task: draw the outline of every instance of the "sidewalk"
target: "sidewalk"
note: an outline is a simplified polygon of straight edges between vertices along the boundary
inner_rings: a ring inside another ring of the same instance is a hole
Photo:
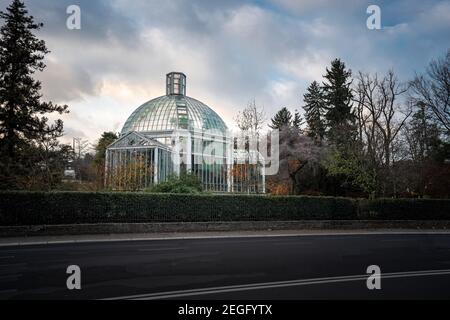
[[[444,230],[428,229],[424,230],[410,229],[377,229],[369,230],[365,229],[357,230],[328,230],[285,230],[263,231],[245,231],[211,232],[155,233],[136,234],[136,233],[125,234],[81,235],[53,236],[14,237],[0,238],[0,247],[51,244],[98,242],[125,241],[164,240],[172,240],[216,238],[266,237],[306,236],[335,235],[349,235],[382,234],[446,234],[450,235],[450,230]]]
[[[82,224],[42,225],[20,226],[0,226],[0,238],[14,238],[41,237],[50,238],[69,235],[107,235],[119,235],[121,236],[134,234],[125,238],[147,237],[162,234],[166,235],[199,233],[204,234],[245,234],[249,232],[263,233],[268,232],[289,232],[289,230],[299,230],[303,232],[322,232],[326,230],[342,231],[351,230],[450,230],[450,220],[298,220],[294,221],[216,221],[194,222],[150,222],[128,223],[104,223]]]

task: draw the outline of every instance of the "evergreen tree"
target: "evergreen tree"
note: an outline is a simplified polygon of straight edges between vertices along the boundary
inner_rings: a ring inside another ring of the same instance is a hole
[[[416,161],[421,162],[425,161],[427,159],[434,158],[438,155],[441,144],[439,129],[437,123],[434,121],[433,116],[427,109],[426,105],[419,102],[417,111],[413,115],[409,123],[406,128],[406,136],[412,158]]]
[[[104,132],[101,136],[96,146],[95,147],[95,154],[94,161],[96,165],[103,168],[105,164],[105,160],[106,150],[108,146],[118,139],[118,135],[116,133],[112,132]]]
[[[331,64],[331,69],[326,69],[325,81],[323,83],[323,89],[326,106],[326,112],[325,116],[327,127],[327,135],[330,141],[338,148],[345,146],[353,140],[356,131],[355,122],[355,116],[352,111],[352,91],[350,87],[352,82],[351,77],[351,70],[346,70],[345,64],[338,59],[335,59]]]
[[[0,169],[0,177],[7,180],[16,174],[28,175],[24,157],[29,158],[30,152],[41,144],[51,141],[62,135],[63,123],[59,120],[52,124],[48,124],[48,119],[45,114],[55,112],[62,113],[66,112],[67,106],[60,106],[41,101],[41,83],[33,78],[34,72],[42,72],[45,67],[43,60],[48,51],[44,41],[37,38],[33,32],[39,30],[44,24],[34,22],[34,18],[30,16],[23,2],[19,0],[13,0],[6,12],[0,11],[0,17],[4,22],[0,29],[0,151],[2,162]]]
[[[304,102],[305,118],[307,123],[308,129],[308,135],[320,143],[323,139],[325,134],[324,111],[325,113],[325,102],[322,90],[318,82],[314,80],[308,88],[307,92],[304,96]]]
[[[287,128],[291,127],[292,123],[292,115],[290,111],[285,107],[284,107],[280,110],[279,110],[271,120],[272,124],[268,126],[271,128],[274,129],[282,130],[283,128]]]
[[[296,109],[295,111],[294,118],[292,122],[292,126],[297,129],[301,130],[301,127],[303,123],[303,120],[300,114]]]

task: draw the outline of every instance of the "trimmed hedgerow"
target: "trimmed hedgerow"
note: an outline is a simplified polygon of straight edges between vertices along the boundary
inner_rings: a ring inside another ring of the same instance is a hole
[[[1,192],[0,197],[0,225],[29,225],[52,224],[93,223],[120,222],[170,222],[189,221],[193,222],[204,221],[256,221],[324,219],[355,219],[357,212],[354,199],[323,197],[291,197],[251,195],[196,195],[174,194],[120,193],[60,192]]]
[[[207,195],[124,193],[60,192],[0,192],[0,225],[7,226],[21,225],[101,223],[170,222],[234,221],[261,221],[320,220],[394,219],[399,220],[439,220],[450,219],[450,200],[426,200],[394,199],[362,200],[346,198],[293,196],[241,195]]]
[[[450,220],[450,200],[442,199],[376,199],[372,200],[359,200],[359,218],[364,219],[393,220]]]

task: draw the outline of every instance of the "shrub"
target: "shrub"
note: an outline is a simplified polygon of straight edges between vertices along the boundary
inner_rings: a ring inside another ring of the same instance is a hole
[[[0,192],[0,225],[80,224],[85,223],[102,223],[173,222],[228,221],[266,221],[327,220],[387,219],[406,220],[450,220],[450,200],[422,200],[400,199],[359,200],[347,198],[294,196],[181,194],[119,193],[66,192]]]
[[[293,197],[283,196],[239,195],[181,194],[119,193],[65,192],[2,192],[0,196],[0,225],[24,225],[122,222],[223,221],[282,220],[324,219],[355,219],[357,211],[354,200],[342,198],[323,197],[319,198],[297,196]]]
[[[181,193],[190,194],[197,194],[202,192],[202,184],[200,180],[195,175],[191,174],[183,174],[179,176],[174,175],[170,177],[165,181],[155,185],[147,189],[146,188],[146,192],[157,193],[172,193],[177,194]]]
[[[450,220],[450,200],[438,199],[376,199],[372,200],[359,200],[359,217],[362,219],[409,220]]]

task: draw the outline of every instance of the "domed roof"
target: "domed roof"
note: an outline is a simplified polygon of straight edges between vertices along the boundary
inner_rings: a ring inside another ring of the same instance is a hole
[[[193,130],[209,130],[213,129],[225,132],[227,128],[224,122],[210,107],[199,101],[185,95],[185,78],[184,74],[176,73],[171,73],[167,75],[167,95],[150,100],[139,107],[132,113],[125,123],[120,134],[124,134],[134,131],[141,132],[174,130],[178,128]],[[178,80],[175,79],[175,86],[172,82],[174,76],[181,76],[183,86],[178,87]]]
[[[167,95],[156,98],[145,103],[135,110],[127,120],[124,125],[121,134],[124,134],[133,131],[143,132],[152,131],[158,131],[173,130],[179,128],[202,130],[217,129],[224,132],[227,128],[223,120],[208,106],[197,100],[186,96],[178,95]],[[187,112],[187,116],[183,115]]]

